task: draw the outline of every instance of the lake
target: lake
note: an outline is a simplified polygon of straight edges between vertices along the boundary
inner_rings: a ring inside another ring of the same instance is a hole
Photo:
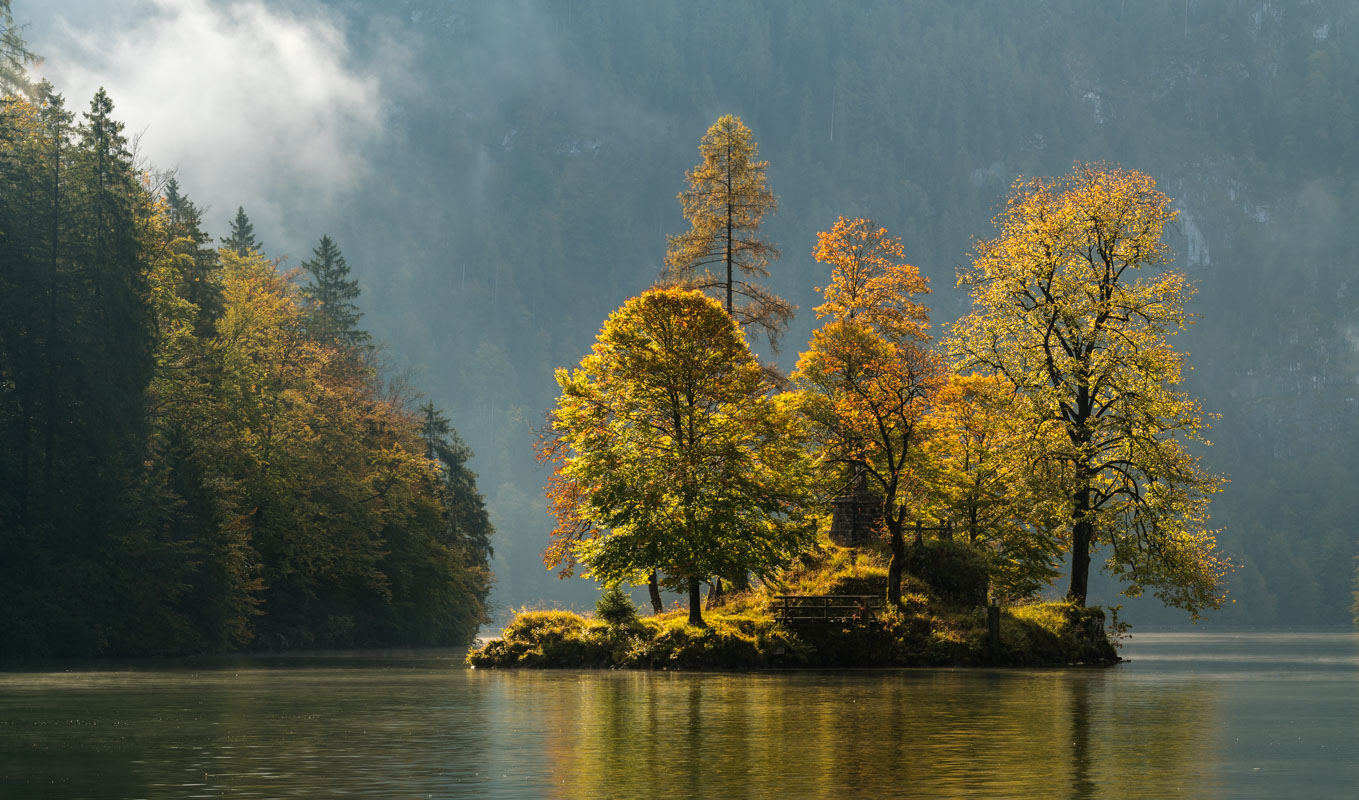
[[[1353,633],[1143,633],[1124,644],[1125,664],[1109,669],[1021,670],[894,670],[734,674],[603,672],[469,671],[457,653],[350,654],[154,662],[85,662],[0,670],[0,798],[361,797],[370,798],[667,797],[1172,798],[1351,798],[1359,794],[1359,636]]]

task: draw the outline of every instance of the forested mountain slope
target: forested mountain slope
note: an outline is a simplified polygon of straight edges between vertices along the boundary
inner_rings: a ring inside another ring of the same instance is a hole
[[[953,278],[1018,175],[1062,174],[1074,160],[1112,161],[1151,173],[1178,203],[1178,263],[1198,285],[1197,324],[1179,344],[1194,355],[1190,391],[1219,415],[1207,463],[1233,480],[1214,504],[1223,546],[1241,565],[1231,583],[1236,604],[1220,618],[1239,624],[1324,624],[1346,620],[1355,551],[1356,334],[1352,301],[1359,202],[1359,5],[1353,2],[925,3],[864,3],[851,10],[819,3],[733,4],[718,2],[462,4],[411,0],[392,8],[415,44],[416,71],[426,82],[388,98],[405,141],[383,161],[388,190],[356,199],[353,226],[375,231],[360,274],[382,332],[462,418],[498,523],[499,602],[588,597],[589,584],[560,586],[537,562],[548,526],[528,445],[554,392],[550,369],[577,361],[606,313],[657,277],[668,235],[684,230],[676,195],[705,126],[722,113],[738,113],[754,131],[781,207],[765,228],[784,251],[770,285],[802,306],[780,356],[789,365],[810,331],[813,287],[826,282],[809,256],[815,234],[841,213],[872,216],[902,236],[910,258],[932,280],[935,323],[951,322],[967,302]],[[353,4],[353,26],[371,24]]]

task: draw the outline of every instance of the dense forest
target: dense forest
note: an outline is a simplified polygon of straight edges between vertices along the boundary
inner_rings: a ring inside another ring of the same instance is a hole
[[[1151,174],[1180,211],[1169,237],[1179,267],[1199,289],[1190,310],[1200,319],[1176,344],[1191,355],[1186,389],[1217,415],[1204,465],[1231,480],[1212,505],[1221,547],[1239,566],[1228,578],[1233,603],[1215,618],[1236,625],[1322,625],[1348,621],[1356,555],[1355,448],[1356,316],[1349,299],[1359,197],[1355,131],[1359,121],[1359,5],[1349,0],[1288,5],[1261,0],[1155,0],[1139,3],[864,3],[850,12],[818,3],[618,2],[603,0],[493,4],[405,0],[378,5],[335,0],[324,5],[289,4],[296,17],[340,33],[355,71],[380,83],[381,136],[361,153],[374,180],[336,204],[333,231],[363,231],[342,239],[364,293],[369,328],[457,418],[473,449],[496,529],[497,602],[507,606],[540,600],[584,604],[596,595],[588,582],[559,582],[540,560],[551,527],[540,488],[547,480],[530,447],[556,392],[552,368],[579,362],[607,313],[654,282],[663,269],[667,237],[686,228],[676,196],[703,131],[721,114],[737,114],[754,130],[779,204],[763,229],[782,252],[768,286],[799,306],[784,340],[807,342],[825,269],[811,258],[816,236],[840,215],[872,217],[902,239],[909,261],[931,280],[935,332],[966,311],[967,293],[952,287],[1018,177],[1065,174],[1075,160],[1116,162]],[[281,252],[308,253],[316,242],[260,217],[259,234]],[[224,234],[237,201],[225,196],[210,221]],[[107,37],[131,39],[139,20],[110,19]],[[268,189],[280,200],[310,198],[282,180]],[[1138,605],[1134,622],[1181,619]],[[18,8],[33,17],[36,48],[47,9]]]
[[[0,127],[0,569],[6,592],[0,620],[0,656],[204,653],[235,649],[394,645],[466,645],[486,617],[492,528],[467,461],[472,455],[440,409],[386,378],[380,354],[359,324],[358,289],[338,245],[326,235],[297,270],[267,259],[242,208],[218,250],[203,229],[202,214],[176,181],[135,163],[109,94],[100,89],[82,114],[69,109],[50,83],[32,84],[14,70],[6,72]],[[22,44],[11,38],[8,54],[23,55]]]

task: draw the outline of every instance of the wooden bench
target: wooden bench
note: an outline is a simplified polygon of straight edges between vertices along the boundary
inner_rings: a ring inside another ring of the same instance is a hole
[[[866,624],[871,622],[874,612],[885,605],[884,598],[873,595],[774,595],[773,611],[776,621],[791,624]]]

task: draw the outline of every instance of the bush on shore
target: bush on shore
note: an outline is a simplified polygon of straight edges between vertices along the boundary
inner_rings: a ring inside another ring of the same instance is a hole
[[[987,612],[983,607],[961,608],[919,592],[904,593],[902,607],[880,611],[868,626],[800,626],[792,628],[776,623],[769,604],[756,591],[735,597],[726,606],[706,613],[707,628],[689,626],[685,612],[676,610],[619,625],[567,611],[521,611],[501,637],[471,651],[466,660],[474,667],[612,668],[674,669],[755,669],[784,667],[1003,666],[1049,666],[1114,663],[1119,659],[1103,629],[1103,610],[1078,608],[1067,603],[1038,603],[1005,609],[1001,616],[999,649],[993,653],[987,639]]]

